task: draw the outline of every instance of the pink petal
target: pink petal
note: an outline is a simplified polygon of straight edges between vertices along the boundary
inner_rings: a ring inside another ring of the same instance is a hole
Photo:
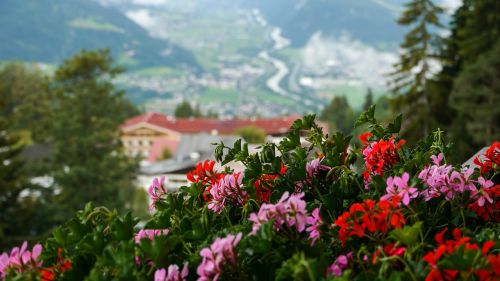
[[[42,246],[40,244],[36,244],[33,248],[32,256],[33,260],[37,260],[42,251]]]

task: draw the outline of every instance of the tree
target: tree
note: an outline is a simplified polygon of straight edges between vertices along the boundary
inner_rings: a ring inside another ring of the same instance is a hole
[[[172,157],[172,153],[170,149],[167,147],[165,148],[164,148],[161,155],[159,160],[163,160],[170,159]]]
[[[465,160],[484,145],[484,139],[478,140],[479,135],[474,130],[464,129],[464,124],[471,124],[470,112],[466,108],[465,104],[467,100],[472,102],[471,107],[477,106],[478,93],[491,86],[491,81],[487,81],[486,86],[474,84],[480,88],[473,90],[469,84],[462,91],[458,88],[459,79],[463,81],[472,75],[479,79],[479,75],[492,76],[482,69],[474,74],[466,70],[473,64],[477,69],[480,56],[492,49],[500,33],[500,2],[493,0],[464,0],[462,6],[456,10],[451,21],[450,36],[445,38],[439,56],[443,66],[434,83],[431,83],[432,107],[431,114],[439,126],[447,128],[454,140],[455,151],[459,152],[452,156],[457,160]],[[484,109],[480,114],[485,114]]]
[[[265,131],[261,128],[251,125],[239,128],[235,131],[235,134],[240,136],[247,142],[253,144],[260,144],[265,142],[266,135]]]
[[[191,104],[187,101],[183,101],[183,102],[177,105],[175,109],[175,114],[174,112],[175,117],[182,118],[197,117],[201,117],[202,115],[198,107],[194,108],[192,108]]]
[[[0,117],[5,118],[8,123],[10,129],[20,131],[18,130],[31,132],[31,137],[39,141],[43,140],[46,135],[46,124],[39,121],[52,113],[48,110],[50,102],[49,77],[47,77],[34,66],[30,67],[19,63],[10,63],[0,69]]]
[[[341,131],[344,133],[349,133],[352,129],[354,122],[354,113],[347,100],[346,96],[335,96],[327,107],[325,107],[320,116],[320,120],[324,121],[329,123],[330,127],[330,131]]]
[[[373,92],[371,88],[370,87],[367,89],[367,93],[365,97],[365,102],[363,106],[363,110],[366,111],[373,103]]]
[[[495,47],[478,58],[476,62],[465,67],[457,78],[450,97],[450,103],[464,118],[464,125],[461,130],[466,130],[473,138],[479,146],[485,146],[494,141],[500,139],[500,45],[500,41],[499,39]]]
[[[496,44],[500,35],[500,2],[497,0],[480,0],[476,1],[470,0],[466,0],[464,3],[465,10],[464,11],[464,23],[458,30],[458,41],[459,49],[458,53],[463,60],[465,64],[474,63],[478,57],[494,47]]]
[[[30,182],[27,175],[24,161],[19,158],[24,146],[20,144],[20,139],[7,131],[7,123],[4,118],[0,118],[0,249],[17,244],[26,239],[33,240],[41,238],[39,235],[43,235],[47,228],[44,224],[43,210],[40,206],[45,191]]]
[[[392,89],[396,96],[394,100],[394,107],[402,111],[407,121],[403,125],[403,130],[410,139],[414,140],[428,135],[431,127],[430,112],[430,96],[428,92],[428,82],[432,75],[431,65],[436,56],[435,48],[433,49],[433,42],[437,41],[438,37],[432,34],[430,30],[441,27],[439,16],[444,10],[437,6],[430,0],[413,0],[404,6],[406,7],[398,21],[399,25],[409,26],[413,28],[405,35],[404,41],[401,45],[403,52],[400,56],[399,62],[395,65],[395,70],[392,74],[393,80],[391,83]]]
[[[65,219],[67,215],[80,208],[89,201],[112,208],[124,209],[130,206],[134,189],[133,183],[135,178],[136,163],[125,156],[118,137],[118,127],[130,113],[130,103],[124,97],[124,92],[115,89],[110,80],[123,70],[114,65],[108,50],[84,51],[67,60],[56,70],[51,87],[54,91],[55,99],[51,102],[54,114],[50,121],[49,132],[52,138],[51,144],[54,148],[53,173],[56,185],[60,192],[56,199],[58,206],[60,219]]]

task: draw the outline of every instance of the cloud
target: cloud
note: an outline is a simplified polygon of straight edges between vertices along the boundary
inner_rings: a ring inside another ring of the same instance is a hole
[[[154,27],[157,23],[157,21],[149,11],[145,9],[140,9],[138,10],[126,11],[126,16],[133,21],[142,27],[147,30],[149,30]]]
[[[379,51],[372,47],[354,39],[346,33],[338,37],[323,37],[320,32],[316,32],[310,39],[303,50],[303,60],[306,71],[317,74],[336,73],[338,78],[344,78],[353,81],[358,81],[366,85],[371,86],[384,85],[387,79],[386,74],[392,71],[392,65],[396,62],[398,58],[396,53]]]
[[[456,9],[462,5],[462,0],[442,0],[441,5],[445,8],[448,13],[452,14]]]
[[[132,3],[137,5],[152,6],[160,6],[166,4],[168,0],[132,0]]]

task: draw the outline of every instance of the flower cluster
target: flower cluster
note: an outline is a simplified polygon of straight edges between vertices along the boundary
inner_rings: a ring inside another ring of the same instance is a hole
[[[440,165],[444,155],[440,154],[437,156],[432,156],[431,158],[435,164],[426,167],[420,172],[418,176],[427,187],[426,189],[421,192],[421,196],[427,201],[428,201],[434,198],[443,196],[445,200],[451,200],[459,194],[462,194],[469,190],[470,194],[470,199],[475,201],[473,204],[478,208],[482,208],[487,204],[490,209],[494,202],[492,196],[496,197],[495,193],[496,188],[493,188],[493,182],[480,177],[476,180],[472,179],[471,176],[475,170],[471,169],[465,169],[461,172],[455,171],[451,165]]]
[[[341,276],[343,273],[343,271],[349,267],[349,263],[353,263],[353,252],[351,251],[345,255],[341,255],[337,257],[333,264],[330,265],[327,270],[327,275]]]
[[[2,253],[0,256],[0,277],[3,279],[9,269],[13,269],[19,272],[28,271],[41,267],[42,263],[41,261],[38,261],[39,256],[42,251],[42,247],[40,244],[36,244],[31,251],[27,250],[27,243],[25,240],[21,247],[15,247],[11,250],[10,255],[7,253]]]
[[[387,180],[387,186],[386,190],[387,194],[383,195],[380,200],[391,200],[396,197],[401,198],[402,203],[407,206],[410,202],[410,200],[416,198],[418,195],[418,189],[414,187],[408,186],[409,174],[405,172],[401,177],[393,177],[395,178],[389,177]]]
[[[285,174],[288,168],[284,165],[282,164],[279,174],[279,175],[274,174],[266,174],[262,175],[259,179],[255,181],[253,185],[255,189],[255,193],[257,201],[260,202],[268,203],[269,202],[269,198],[273,190],[274,182],[279,176]]]
[[[474,160],[474,164],[478,165],[480,168],[480,174],[484,174],[490,171],[500,169],[500,142],[496,141],[487,149],[487,151],[482,155],[484,159],[481,161],[480,156],[476,157]]]
[[[468,205],[468,208],[475,212],[475,213],[485,221],[491,221],[496,223],[500,223],[500,185],[496,185],[488,189],[481,191],[487,193],[485,198],[489,198],[493,201],[488,200],[480,201],[478,200]],[[484,205],[480,206],[480,203],[484,203]],[[479,193],[476,193],[476,197]]]
[[[307,221],[307,217],[306,202],[302,198],[304,193],[290,195],[288,192],[285,192],[276,204],[262,204],[257,214],[255,213],[250,214],[249,220],[254,223],[253,224],[251,235],[254,235],[260,229],[261,225],[266,223],[272,220],[274,229],[278,231],[282,229],[285,225],[290,228],[295,227],[298,232],[304,231]]]
[[[187,178],[190,182],[202,185],[203,190],[202,190],[205,201],[210,201],[210,191],[211,187],[219,181],[224,175],[214,170],[215,161],[206,160],[197,164],[195,168],[187,174]]]
[[[209,247],[201,249],[200,253],[202,260],[197,269],[197,273],[199,276],[198,281],[207,281],[218,280],[226,268],[236,265],[237,261],[234,249],[241,239],[243,233],[239,233],[235,235],[230,234],[224,238],[217,238]]]
[[[62,248],[58,248],[58,256],[56,265],[48,267],[43,268],[40,272],[41,277],[43,281],[50,281],[57,280],[58,276],[68,270],[72,268],[70,261],[67,259],[63,259],[62,254]]]
[[[391,228],[398,228],[403,226],[406,222],[404,217],[400,210],[397,207],[399,203],[398,197],[396,197],[391,201],[381,200],[377,202],[369,199],[365,200],[361,203],[356,203],[352,204],[349,210],[337,218],[335,225],[339,227],[339,238],[344,246],[350,236],[355,235],[359,237],[363,237],[369,233],[373,233],[380,232],[385,234]]]
[[[437,156],[430,156],[434,164],[426,167],[419,173],[418,177],[427,187],[423,192],[422,190],[421,195],[427,202],[433,198],[443,196],[447,200],[453,199],[456,194],[460,194],[466,191],[473,191],[477,189],[471,177],[474,170],[472,169],[466,169],[460,172],[454,171],[452,165],[440,165],[443,158],[443,154],[441,153]]]
[[[152,202],[150,206],[150,210],[154,209],[154,207],[157,201],[159,201],[163,198],[164,198],[167,193],[167,190],[164,184],[165,180],[165,176],[162,176],[162,177],[154,179],[152,184],[148,189],[148,194],[149,192],[151,202]]]
[[[211,199],[208,205],[209,209],[216,213],[221,213],[225,207],[228,203],[239,206],[243,206],[246,202],[248,200],[248,196],[247,192],[243,190],[242,180],[243,176],[240,172],[226,175],[217,182],[213,184],[210,190]]]
[[[422,259],[427,262],[431,270],[427,276],[426,280],[455,280],[461,272],[466,273],[473,273],[481,280],[500,280],[500,254],[494,255],[488,253],[495,244],[492,240],[484,243],[481,249],[478,244],[472,243],[470,237],[463,237],[459,228],[453,230],[453,239],[444,241],[444,235],[447,231],[447,228],[435,235],[435,239],[438,244],[436,249],[427,253]],[[485,262],[476,262],[475,265],[482,265],[481,268],[474,267],[465,259],[461,262],[460,271],[456,268],[447,268],[447,263],[440,262],[453,255],[455,259],[467,256],[467,253],[472,251],[474,255],[479,254],[481,258]]]
[[[396,143],[396,142],[393,136],[388,140],[382,140],[369,142],[368,138],[372,137],[372,133],[366,132],[359,136],[359,138],[363,145],[362,153],[365,159],[365,170],[363,174],[366,183],[370,183],[370,175],[378,175],[383,176],[385,170],[387,170],[399,161],[398,151],[402,145],[406,143],[406,140],[401,140]]]
[[[188,276],[189,271],[188,267],[188,263],[186,262],[183,267],[182,271],[179,270],[179,266],[174,264],[169,266],[167,270],[163,268],[156,270],[154,278],[154,281],[185,281],[187,276]]]
[[[164,236],[168,235],[169,231],[169,229],[142,229],[135,235],[134,239],[135,243],[139,244],[142,239],[146,239],[153,240],[155,237],[160,236]]]
[[[321,219],[320,214],[319,215],[320,209],[316,208],[312,211],[311,216],[307,217],[306,222],[309,226],[305,229],[309,234],[309,238],[311,241],[311,245],[314,245],[316,241],[320,238],[320,228],[323,224],[323,220]]]
[[[296,190],[298,192],[302,191],[305,185],[310,185],[313,181],[313,179],[319,175],[320,171],[328,171],[332,168],[331,167],[321,164],[321,160],[322,161],[324,157],[318,157],[320,158],[315,158],[315,159],[306,163],[306,176],[305,180],[302,181],[297,183]]]

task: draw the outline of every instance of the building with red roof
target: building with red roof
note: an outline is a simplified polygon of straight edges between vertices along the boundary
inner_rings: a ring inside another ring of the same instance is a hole
[[[236,130],[243,127],[252,126],[260,128],[269,136],[277,137],[286,135],[293,122],[300,116],[293,116],[278,118],[267,118],[263,119],[253,118],[248,118],[225,120],[202,118],[177,118],[165,115],[161,113],[151,112],[130,118],[123,123],[120,127],[122,141],[128,154],[132,156],[141,155],[150,162],[155,162],[162,153],[164,148],[175,149],[175,148],[182,135],[191,134],[229,135],[234,134]]]

